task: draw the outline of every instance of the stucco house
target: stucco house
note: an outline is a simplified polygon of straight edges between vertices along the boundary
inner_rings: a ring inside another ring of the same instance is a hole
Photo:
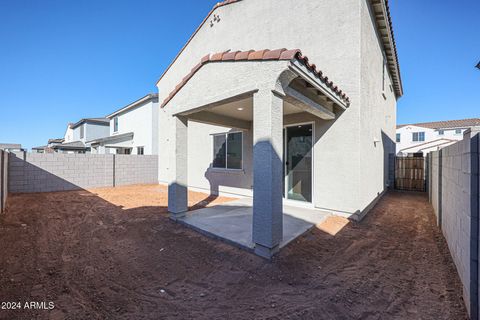
[[[88,141],[105,136],[109,134],[109,127],[110,121],[106,118],[86,118],[74,123],[68,125],[63,139],[50,139],[48,146],[33,148],[34,152],[42,152],[41,149],[48,152],[73,153],[86,153],[91,151],[91,147]]]
[[[443,121],[431,122],[423,123],[398,125],[396,132],[396,152],[397,156],[406,156],[419,155],[423,156],[432,151],[437,151],[458,141],[463,139],[464,132],[472,127],[480,126],[480,118],[474,118],[472,119],[467,119]]]
[[[307,206],[358,218],[366,213],[389,185],[388,160],[395,151],[396,105],[403,92],[398,60],[387,0],[341,0],[337,1],[283,0],[230,0],[218,3],[205,19],[158,81],[159,101],[159,180],[169,185],[169,210],[173,219],[180,219],[187,210],[187,188],[206,190],[214,194],[233,194],[253,197],[252,240],[257,254],[268,257],[277,251],[283,236],[283,204]]]
[[[87,142],[91,147],[93,153],[106,154],[104,153],[121,154],[152,155],[158,154],[158,94],[151,93],[145,96],[112,113],[106,117],[110,121],[109,133],[105,136],[94,139]]]

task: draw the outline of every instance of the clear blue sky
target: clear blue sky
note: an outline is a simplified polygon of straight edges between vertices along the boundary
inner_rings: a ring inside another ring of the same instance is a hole
[[[76,121],[82,118],[103,116],[150,92],[155,92],[155,82],[217,0],[185,0],[181,1],[132,0],[128,1],[86,0],[81,1],[65,0],[0,0],[0,142],[21,143],[27,147],[45,144],[48,138],[62,137],[67,123]],[[473,117],[480,117],[480,71],[473,67],[480,58],[479,24],[480,1],[390,0],[405,92],[398,105],[398,119],[400,123]]]

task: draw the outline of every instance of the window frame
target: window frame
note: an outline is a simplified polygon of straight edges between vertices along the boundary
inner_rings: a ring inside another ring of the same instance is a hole
[[[137,155],[144,155],[145,153],[144,146],[137,146],[137,150],[135,151],[137,151]],[[142,150],[142,153],[139,153],[140,150]]]
[[[401,143],[401,133],[396,133],[396,143]]]
[[[212,134],[212,169],[222,171],[244,171],[244,132],[240,130],[236,131],[232,131],[230,132],[218,133]],[[241,168],[228,168],[228,135],[231,134],[237,134],[240,133],[241,135]],[[215,167],[214,164],[215,156],[214,143],[214,139],[218,136],[224,136],[225,138],[225,167]]]
[[[79,129],[80,130],[79,135],[80,135],[80,139],[84,139],[85,135],[85,124],[82,124]]]
[[[113,119],[113,131],[114,133],[118,133],[119,125],[118,120],[118,116],[115,116]]]
[[[445,130],[443,129],[439,129],[438,131],[438,135],[442,136],[445,135]]]
[[[412,132],[412,142],[425,142],[425,131],[420,131],[418,132]],[[415,135],[417,135],[417,139],[415,139]],[[423,136],[423,139],[420,139],[421,136]]]
[[[455,129],[455,135],[461,135],[462,133],[462,129]],[[459,131],[461,132],[458,132]]]

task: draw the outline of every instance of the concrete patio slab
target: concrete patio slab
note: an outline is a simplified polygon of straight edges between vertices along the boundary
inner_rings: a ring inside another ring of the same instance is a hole
[[[184,217],[176,219],[177,221],[202,233],[215,238],[219,238],[231,244],[249,251],[253,251],[254,247],[252,240],[252,220],[253,216],[252,199],[245,198],[207,208],[200,209],[188,212]],[[324,220],[332,214],[317,209],[284,205],[283,208],[283,240],[279,247],[284,247],[293,240]]]

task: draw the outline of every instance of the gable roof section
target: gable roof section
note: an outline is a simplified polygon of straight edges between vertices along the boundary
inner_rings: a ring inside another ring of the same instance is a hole
[[[152,100],[155,102],[157,102],[154,100],[158,100],[158,94],[156,93],[151,93],[137,100],[106,116],[106,118],[111,118],[121,113],[125,112],[134,108],[144,103],[146,103]]]
[[[380,34],[385,51],[390,73],[392,77],[393,85],[397,97],[401,97],[403,94],[403,88],[398,57],[392,22],[388,0],[370,0],[372,6],[374,11],[377,28]]]
[[[480,118],[470,118],[472,119],[451,120],[445,121],[429,122],[412,124],[408,124],[398,125],[397,128],[398,129],[408,126],[414,126],[432,129],[437,129],[460,128],[467,128],[475,126],[480,126]]]
[[[203,66],[209,63],[229,62],[250,61],[285,61],[298,60],[317,76],[317,78],[335,93],[337,97],[348,105],[350,101],[347,95],[325,76],[324,76],[322,71],[318,70],[315,64],[310,64],[308,57],[303,55],[300,49],[288,50],[284,48],[283,49],[271,50],[266,49],[257,51],[252,50],[246,51],[228,51],[205,56],[201,60],[182,80],[161,104],[162,109],[169,102]]]
[[[197,28],[182,48],[175,57],[174,59],[169,65],[157,81],[157,85],[173,65],[191,41],[199,31],[204,24],[206,23],[209,18],[217,8],[221,7],[238,2],[243,1],[241,0],[226,0],[218,3],[214,6],[202,22]]]
[[[382,41],[386,52],[389,69],[393,79],[395,92],[398,98],[403,95],[403,89],[396,46],[393,29],[388,0],[370,0],[372,6],[375,12],[375,19],[379,30],[381,34]],[[192,40],[201,28],[208,20],[215,10],[221,7],[239,2],[244,0],[225,0],[216,4],[197,28],[176,56],[157,81],[157,85],[176,61]],[[259,0],[250,0],[254,2]]]
[[[82,119],[76,123],[72,125],[71,124],[71,129],[73,129],[84,123],[90,123],[102,125],[109,125],[110,122],[109,119],[105,118],[86,118]]]

